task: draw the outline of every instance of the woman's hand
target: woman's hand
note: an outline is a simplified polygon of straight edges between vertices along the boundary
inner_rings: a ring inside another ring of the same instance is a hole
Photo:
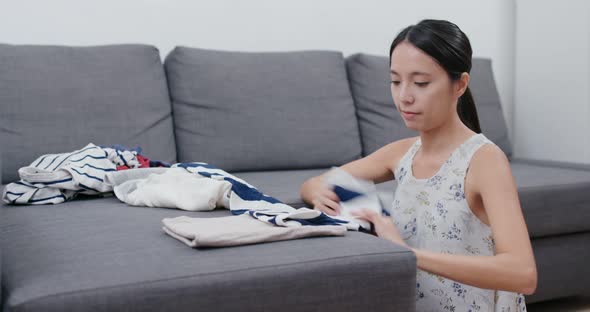
[[[408,245],[404,242],[391,217],[382,215],[372,210],[366,209],[359,210],[350,212],[354,217],[371,222],[374,226],[375,232],[377,236],[386,239],[403,246],[408,247]]]
[[[312,198],[313,209],[321,211],[329,215],[334,216],[340,215],[341,211],[341,208],[339,204],[340,199],[333,191],[326,186],[322,184],[318,184],[313,193],[313,200]]]
[[[307,205],[313,206],[313,209],[318,210],[330,216],[336,216],[341,213],[340,200],[336,193],[323,181],[323,174],[309,179],[302,184],[300,191],[301,197]]]

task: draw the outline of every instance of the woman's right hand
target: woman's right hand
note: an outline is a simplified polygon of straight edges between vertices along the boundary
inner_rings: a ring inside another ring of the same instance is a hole
[[[314,189],[312,193],[312,199],[313,209],[318,210],[332,216],[340,215],[341,209],[339,202],[340,200],[336,193],[323,183],[319,183]]]

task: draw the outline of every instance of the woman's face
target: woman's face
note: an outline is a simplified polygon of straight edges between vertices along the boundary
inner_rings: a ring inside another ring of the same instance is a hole
[[[455,85],[451,80],[446,71],[430,56],[407,41],[404,41],[396,46],[391,55],[391,90],[394,102],[407,127],[417,131],[426,131],[439,127],[456,115],[456,106],[457,100],[460,95]]]

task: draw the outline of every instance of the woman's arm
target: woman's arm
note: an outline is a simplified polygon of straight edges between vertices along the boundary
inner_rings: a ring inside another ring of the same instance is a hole
[[[518,258],[518,256],[507,253],[498,254],[494,256],[475,256],[443,254],[424,250],[412,249],[416,254],[418,264],[418,268],[459,282],[465,284],[481,288],[510,291],[521,293],[528,295],[533,294],[535,290],[537,276],[535,267],[527,265],[523,260]]]
[[[528,233],[520,205],[516,187],[507,158],[497,146],[491,145],[485,145],[473,156],[467,178],[467,183],[471,183],[472,189],[481,196],[494,237],[496,252],[495,256],[474,256],[446,254],[417,249],[413,249],[416,255],[418,268],[462,283],[482,288],[511,291],[527,294],[531,294],[536,290],[537,278],[536,266]],[[388,221],[384,217],[364,211],[363,217],[374,223],[378,235],[400,244],[405,245],[393,223]]]
[[[401,156],[418,137],[414,137],[396,141],[384,146],[372,153],[360,159],[354,160],[339,167],[355,177],[379,183],[394,179],[393,168]],[[323,197],[327,206],[332,207],[336,205],[337,197],[322,190],[322,180],[324,174],[310,178],[303,183],[300,188],[300,195],[304,202],[311,206],[315,205],[314,200],[319,196]]]
[[[537,278],[536,266],[528,233],[520,205],[516,186],[508,160],[505,155],[496,145],[483,145],[473,157],[467,175],[466,184],[471,182],[472,189],[480,195],[493,233],[496,251],[495,256],[464,256],[435,253],[422,250],[415,250],[419,268],[460,282],[482,288],[514,291],[526,294],[531,294],[536,290]]]

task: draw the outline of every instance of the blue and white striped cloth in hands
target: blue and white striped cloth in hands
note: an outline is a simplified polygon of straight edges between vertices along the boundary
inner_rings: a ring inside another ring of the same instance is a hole
[[[2,196],[3,202],[11,204],[56,204],[64,202],[73,198],[79,194],[95,195],[112,191],[112,187],[104,182],[105,173],[116,171],[116,167],[120,165],[126,165],[130,167],[139,167],[140,163],[137,159],[138,150],[123,150],[116,148],[102,148],[91,143],[81,149],[68,153],[42,155],[29,165],[18,170],[20,181],[8,184],[5,188]]]
[[[324,183],[335,192],[339,199],[339,204],[341,208],[341,213],[340,218],[357,222],[365,229],[370,229],[371,225],[369,222],[356,218],[350,213],[356,210],[363,209],[368,209],[381,214],[389,216],[389,212],[384,207],[379,197],[375,184],[371,181],[358,178],[338,167],[332,167],[330,171],[325,175]]]

